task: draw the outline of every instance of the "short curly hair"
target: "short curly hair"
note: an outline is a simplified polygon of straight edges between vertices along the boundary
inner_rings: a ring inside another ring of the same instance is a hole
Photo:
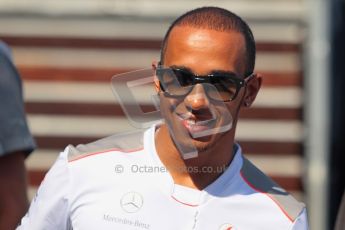
[[[162,65],[164,62],[164,56],[166,51],[170,33],[175,26],[188,26],[196,28],[206,29],[210,29],[218,31],[235,31],[240,33],[244,36],[246,48],[246,52],[245,61],[246,65],[245,70],[245,75],[251,74],[254,70],[256,54],[256,49],[255,42],[253,34],[251,30],[245,21],[235,14],[225,9],[217,7],[202,7],[187,12],[175,20],[170,26],[164,37],[161,48],[160,61]]]

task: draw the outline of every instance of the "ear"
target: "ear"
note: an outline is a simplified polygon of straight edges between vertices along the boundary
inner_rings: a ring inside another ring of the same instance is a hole
[[[256,97],[261,87],[262,81],[262,75],[260,74],[254,74],[254,76],[247,82],[246,91],[242,104],[242,106],[249,107],[250,107],[255,100]]]
[[[160,91],[160,84],[158,79],[156,75],[156,70],[158,66],[158,61],[154,60],[153,62],[152,60],[152,68],[154,76],[154,86],[157,93]]]

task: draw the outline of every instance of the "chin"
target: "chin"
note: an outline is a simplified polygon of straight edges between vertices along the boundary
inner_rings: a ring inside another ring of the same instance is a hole
[[[206,142],[195,142],[194,140],[194,147],[197,149],[198,153],[206,152],[207,151],[212,148],[213,145],[214,147],[213,143],[208,142],[204,143]]]
[[[171,136],[176,147],[181,151],[181,150],[178,146],[182,147],[182,149],[186,149],[188,151],[193,151],[197,150],[198,153],[206,152],[213,149],[217,144],[219,145],[221,141],[229,135],[232,129],[232,120],[230,123],[230,128],[225,131],[221,132],[222,131],[216,132],[216,127],[220,127],[219,130],[223,127],[225,122],[221,119],[214,122],[209,124],[211,125],[207,127],[200,127],[188,125],[185,124],[183,119],[177,118],[172,125],[170,132],[170,136]],[[201,136],[197,135],[192,135],[192,132],[196,133],[205,131],[213,129],[215,131],[207,133],[210,135]],[[174,139],[172,133],[178,133],[178,135],[174,135]],[[194,138],[193,136],[198,136]]]
[[[219,142],[226,133],[217,133],[219,134],[215,134],[208,136],[192,139],[195,147],[198,151],[199,152],[203,152],[208,150],[214,148],[217,143],[220,144],[220,142]]]
[[[185,146],[189,148],[195,148],[198,152],[199,153],[205,152],[213,148],[214,148],[217,143],[219,144],[219,142],[222,138],[222,137],[226,135],[226,133],[217,133],[219,134],[215,134],[207,136],[196,138],[192,138],[191,135],[189,140],[183,139],[179,139],[175,141],[179,141],[180,145]]]

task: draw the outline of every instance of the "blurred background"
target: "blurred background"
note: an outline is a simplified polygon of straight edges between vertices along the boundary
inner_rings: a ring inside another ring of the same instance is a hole
[[[298,199],[307,203],[311,229],[332,229],[345,182],[344,155],[344,78],[344,0],[228,0],[208,1],[124,0],[0,0],[0,39],[11,46],[15,62],[23,79],[25,106],[30,127],[39,147],[27,160],[29,187],[28,194],[32,197],[45,174],[59,153],[69,144],[87,143],[105,136],[132,129],[111,91],[110,80],[113,75],[137,69],[150,68],[153,60],[159,60],[160,43],[169,25],[176,17],[193,8],[210,5],[223,7],[232,11],[244,18],[253,30],[257,45],[257,58],[256,71],[264,76],[263,87],[253,107],[242,112],[237,131],[237,140],[242,146],[248,158]],[[150,100],[141,100],[142,105],[150,104]]]

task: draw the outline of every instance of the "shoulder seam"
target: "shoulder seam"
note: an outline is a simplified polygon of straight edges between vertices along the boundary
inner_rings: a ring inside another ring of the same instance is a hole
[[[267,196],[268,197],[275,203],[286,217],[287,217],[293,224],[294,220],[285,210],[275,198],[268,193],[261,190],[257,188],[246,179],[244,175],[240,172],[241,177],[246,184],[255,191],[256,191]]]
[[[267,197],[275,203],[282,212],[284,215],[284,216],[288,218],[291,223],[293,223],[296,219],[295,217],[295,219],[290,216],[282,205],[281,205],[279,201],[277,200],[267,192],[265,192],[261,190],[260,189],[255,187],[252,183],[250,183],[242,173],[241,171],[240,173],[241,177],[243,180],[249,187],[255,191],[267,196]]]
[[[110,149],[102,151],[87,153],[86,153],[82,155],[76,156],[76,157],[69,160],[68,159],[68,163],[70,163],[84,158],[96,155],[101,154],[112,152],[118,152],[127,153],[131,153],[143,150],[143,147],[139,147],[141,148],[125,150],[117,148]]]

